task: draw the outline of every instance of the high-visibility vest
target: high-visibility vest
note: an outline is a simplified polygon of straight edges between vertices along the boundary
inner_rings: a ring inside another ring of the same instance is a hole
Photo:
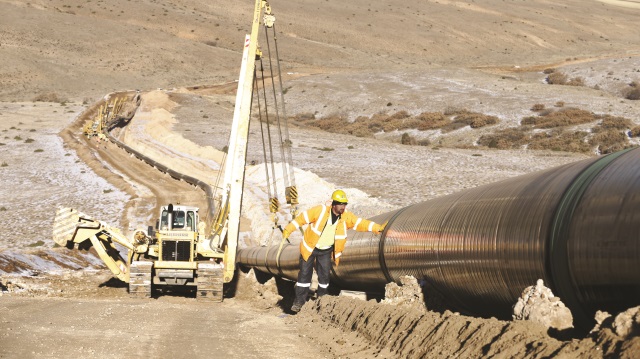
[[[284,232],[286,237],[291,233],[303,226],[309,224],[305,230],[303,238],[300,245],[300,251],[305,261],[308,260],[320,237],[328,219],[331,215],[331,206],[319,205],[302,212],[285,227]],[[358,217],[351,212],[345,211],[341,216],[336,225],[335,241],[333,255],[336,265],[338,265],[347,240],[347,230],[352,229],[363,232],[367,231],[376,233],[380,233],[381,225],[369,220]]]

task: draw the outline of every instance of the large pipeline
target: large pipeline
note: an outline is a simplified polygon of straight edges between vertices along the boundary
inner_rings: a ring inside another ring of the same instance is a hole
[[[540,279],[571,309],[577,326],[588,327],[596,310],[618,311],[640,304],[640,148],[635,148],[542,171],[467,190],[414,205],[373,217],[376,222],[390,221],[381,235],[350,231],[348,241],[339,266],[332,269],[332,282],[344,289],[380,292],[388,282],[399,282],[400,276],[411,275],[439,292],[453,307],[474,314],[506,318],[524,289]],[[297,245],[286,245],[278,257],[278,246],[241,249],[238,255],[239,264],[294,280],[298,273],[299,250]]]

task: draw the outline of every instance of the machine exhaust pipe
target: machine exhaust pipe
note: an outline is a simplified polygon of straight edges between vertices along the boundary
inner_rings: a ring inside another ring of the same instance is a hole
[[[576,326],[585,328],[592,324],[595,310],[620,311],[640,304],[640,148],[635,148],[482,186],[392,211],[372,218],[379,223],[390,221],[381,235],[351,231],[339,266],[332,269],[332,281],[345,289],[365,291],[381,291],[386,283],[399,281],[399,277],[409,275],[428,283],[456,308],[477,315],[510,318],[512,308],[524,289],[540,279],[571,309]],[[278,254],[278,246],[241,249],[238,255],[239,264],[293,280],[297,278],[299,251],[297,245],[288,245]]]

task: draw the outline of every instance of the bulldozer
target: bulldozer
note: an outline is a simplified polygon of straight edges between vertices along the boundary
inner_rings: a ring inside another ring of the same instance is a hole
[[[219,302],[223,300],[223,285],[233,280],[236,268],[236,254],[238,242],[249,129],[254,93],[258,86],[256,64],[264,56],[258,45],[258,34],[262,24],[266,31],[273,28],[275,18],[267,1],[255,0],[251,35],[246,35],[245,39],[231,132],[224,167],[224,175],[222,185],[215,184],[221,193],[217,198],[217,209],[210,226],[200,219],[199,208],[177,204],[168,204],[161,207],[155,226],[150,226],[145,230],[136,230],[129,239],[120,230],[71,208],[59,208],[54,221],[53,238],[57,244],[68,248],[89,249],[93,247],[100,258],[118,279],[128,284],[130,296],[147,298],[152,296],[156,287],[195,287],[197,298]],[[287,176],[284,164],[287,203],[291,204],[294,212],[298,202],[289,152],[287,153],[289,173]],[[275,78],[280,79],[279,92],[273,91],[275,103],[281,102],[281,113],[286,121],[279,61],[276,55],[278,75],[267,76],[275,86]],[[275,189],[269,192],[269,206],[272,214],[280,208]],[[280,146],[290,152],[290,142],[287,130]],[[185,175],[180,178],[190,180],[200,186],[203,182]],[[104,126],[108,139],[115,141],[109,133],[108,126]],[[174,177],[175,171],[167,169]],[[118,142],[119,147],[128,147]],[[126,250],[127,256],[120,254]],[[141,154],[139,159],[146,160]],[[269,87],[263,84],[263,90]],[[153,166],[159,168],[155,161]]]

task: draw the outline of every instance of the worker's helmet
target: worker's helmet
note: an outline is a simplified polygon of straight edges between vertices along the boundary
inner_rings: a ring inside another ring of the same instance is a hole
[[[348,203],[347,197],[345,192],[342,190],[335,190],[332,194],[331,198],[332,198],[333,201],[345,204]]]

